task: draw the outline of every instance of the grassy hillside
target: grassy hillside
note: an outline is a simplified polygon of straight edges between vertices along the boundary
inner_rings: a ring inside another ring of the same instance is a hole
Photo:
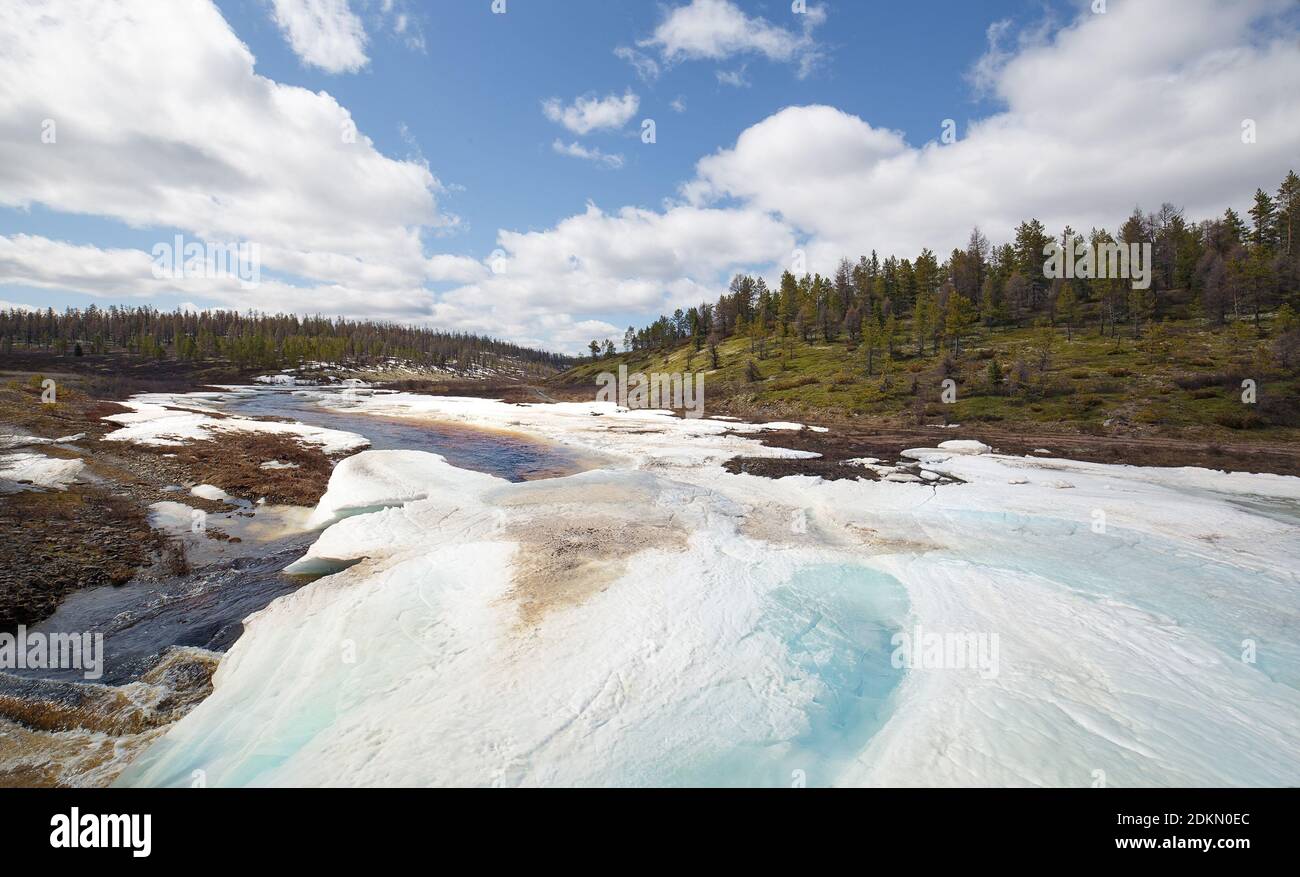
[[[1149,325],[1139,341],[1122,332],[1118,337],[1102,337],[1094,327],[1069,333],[1062,327],[976,329],[957,356],[948,348],[918,355],[914,342],[897,345],[892,356],[877,353],[869,376],[865,348],[843,342],[770,341],[764,358],[747,337],[733,337],[717,345],[719,368],[713,369],[709,348],[687,343],[668,350],[645,351],[585,361],[553,382],[576,394],[586,385],[594,395],[596,375],[625,363],[631,372],[704,372],[706,376],[706,414],[760,414],[810,418],[866,417],[902,425],[965,423],[1058,425],[1072,431],[1101,435],[1167,434],[1229,436],[1234,439],[1289,440],[1300,437],[1300,377],[1294,367],[1283,368],[1276,351],[1276,332],[1266,319],[1260,333],[1247,321],[1212,329],[1199,319]],[[1242,402],[1242,380],[1257,382],[1257,404]],[[956,382],[956,401],[946,405],[941,396],[946,377]]]

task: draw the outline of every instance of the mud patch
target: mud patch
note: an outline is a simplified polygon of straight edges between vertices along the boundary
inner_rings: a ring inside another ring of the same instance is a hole
[[[773,458],[737,457],[723,463],[724,470],[735,474],[746,474],[775,479],[791,476],[803,475],[820,477],[828,481],[849,479],[877,481],[880,477],[871,470],[842,461],[822,458],[795,459]],[[775,445],[782,444],[776,440]]]
[[[508,524],[505,537],[518,542],[512,585],[506,599],[517,606],[519,627],[532,629],[554,610],[579,605],[606,588],[626,572],[630,558],[649,549],[683,549],[689,534],[668,510],[656,506],[657,493],[650,484],[628,485],[593,478],[530,483],[501,494],[499,505],[524,513]],[[536,506],[538,514],[529,513]]]

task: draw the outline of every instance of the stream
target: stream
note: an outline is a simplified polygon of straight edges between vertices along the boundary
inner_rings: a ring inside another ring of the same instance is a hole
[[[120,685],[139,679],[170,646],[189,646],[214,651],[226,651],[242,633],[242,619],[313,580],[313,576],[287,575],[281,571],[303,554],[319,534],[302,528],[306,511],[284,506],[254,506],[244,501],[226,513],[208,516],[216,527],[243,540],[237,545],[213,544],[216,555],[204,551],[206,539],[193,537],[190,547],[195,569],[189,574],[160,580],[141,576],[120,587],[92,588],[72,593],[52,616],[29,630],[46,633],[104,633],[104,672],[100,684]],[[294,389],[250,387],[230,392],[216,402],[223,412],[249,417],[278,418],[364,435],[376,450],[417,450],[441,454],[454,466],[488,473],[515,482],[568,475],[588,465],[570,449],[530,439],[524,435],[429,421],[412,421],[330,411],[318,406],[322,388],[311,388],[310,396]],[[66,681],[82,681],[80,670],[15,671],[15,675]]]

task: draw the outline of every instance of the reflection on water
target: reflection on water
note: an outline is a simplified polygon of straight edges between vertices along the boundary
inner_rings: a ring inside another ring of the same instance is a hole
[[[486,473],[515,482],[572,474],[592,467],[582,455],[566,447],[531,439],[522,435],[498,430],[477,429],[456,424],[333,411],[319,407],[320,390],[308,392],[274,388],[242,393],[223,406],[222,411],[249,416],[290,418],[309,425],[357,433],[369,439],[375,450],[415,450],[441,454],[452,466]]]

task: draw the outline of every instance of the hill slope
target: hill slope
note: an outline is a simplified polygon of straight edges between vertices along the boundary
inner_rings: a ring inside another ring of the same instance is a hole
[[[950,347],[918,354],[915,343],[899,343],[892,353],[876,350],[869,370],[865,347],[851,343],[793,338],[767,344],[766,357],[748,338],[734,337],[717,344],[717,369],[707,346],[689,342],[667,349],[620,354],[587,361],[553,379],[551,385],[572,394],[596,390],[596,375],[626,365],[630,372],[704,372],[706,385],[706,413],[818,419],[865,418],[895,426],[977,423],[1045,427],[1096,435],[1158,435],[1286,442],[1300,437],[1300,375],[1279,362],[1275,327],[1265,320],[1262,335],[1247,321],[1211,329],[1198,319],[1154,324],[1136,341],[1130,336],[1103,337],[1096,331],[1045,327],[976,329],[956,356]],[[1255,403],[1242,401],[1244,380],[1255,381]],[[952,379],[955,394],[943,395],[946,379]]]

